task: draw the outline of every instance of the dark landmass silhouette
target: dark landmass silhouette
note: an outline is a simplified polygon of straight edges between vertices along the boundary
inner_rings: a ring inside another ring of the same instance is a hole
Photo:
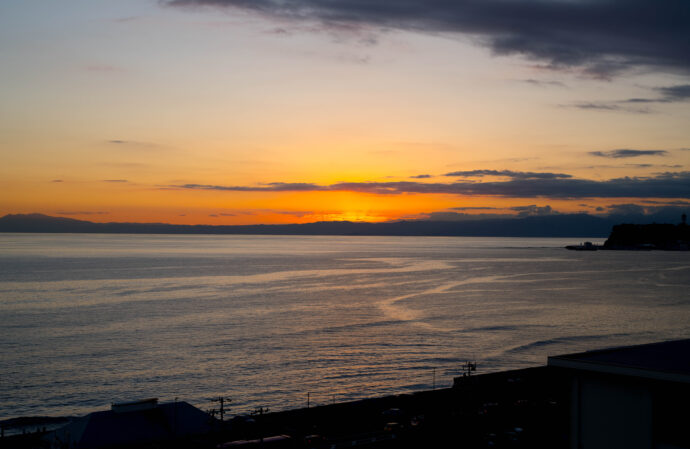
[[[299,224],[264,225],[182,225],[159,223],[122,223],[118,222],[102,223],[38,214],[11,214],[0,218],[0,232],[45,233],[114,233],[137,234],[244,234],[267,235],[313,235],[394,236],[470,236],[493,237],[606,237],[613,226],[622,221],[614,217],[601,217],[585,214],[558,214],[517,218],[491,218],[467,221],[438,221],[416,220],[378,223],[337,221]]]
[[[685,222],[685,215],[683,222],[677,225],[669,224],[660,224],[656,223],[643,225],[635,224],[620,224],[614,226],[610,235],[604,244],[603,249],[643,250],[650,250],[654,249],[665,250],[684,250],[686,251],[690,249],[690,227]]]

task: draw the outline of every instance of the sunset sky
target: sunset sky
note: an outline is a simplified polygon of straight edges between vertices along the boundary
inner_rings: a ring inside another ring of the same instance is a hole
[[[421,218],[467,219],[476,214],[516,215],[577,212],[605,214],[627,206],[652,211],[662,206],[690,206],[690,1],[627,1],[407,0],[372,2],[353,0],[107,0],[11,0],[0,3],[0,214],[37,213],[98,221],[129,221],[198,224],[300,223],[327,220],[378,221]]]

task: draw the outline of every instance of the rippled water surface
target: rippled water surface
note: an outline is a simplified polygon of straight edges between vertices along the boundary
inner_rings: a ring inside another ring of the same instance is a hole
[[[233,399],[231,412],[239,413],[264,405],[274,410],[305,406],[308,392],[313,404],[431,388],[435,376],[436,386],[449,386],[465,360],[476,359],[481,373],[544,364],[547,356],[609,346],[690,337],[690,253],[656,252],[569,252],[561,246],[578,241],[557,239],[386,237],[48,235],[0,234],[0,419],[14,416],[82,414],[106,408],[111,402],[157,396],[163,401],[179,398],[206,409],[210,398],[222,395]]]

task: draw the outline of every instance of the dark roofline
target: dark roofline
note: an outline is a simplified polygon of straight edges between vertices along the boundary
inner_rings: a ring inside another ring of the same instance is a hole
[[[688,361],[690,357],[690,339],[685,339],[629,346],[610,348],[549,357],[546,365],[555,367],[623,376],[644,378],[653,380],[690,383],[690,371]]]

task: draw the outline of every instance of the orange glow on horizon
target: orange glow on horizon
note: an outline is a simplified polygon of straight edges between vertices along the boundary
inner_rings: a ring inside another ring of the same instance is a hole
[[[632,202],[635,198],[596,198],[583,200],[488,197],[471,197],[443,194],[377,194],[342,191],[272,192],[228,192],[208,190],[161,189],[116,183],[91,185],[85,184],[56,183],[51,189],[51,195],[40,197],[38,202],[30,196],[16,196],[0,210],[0,215],[12,213],[40,213],[96,222],[125,222],[220,225],[281,224],[329,221],[379,222],[425,218],[436,212],[445,214],[444,219],[452,219],[454,214],[478,215],[518,215],[518,207],[533,206],[540,208],[550,206],[555,213],[599,213],[609,205]]]

